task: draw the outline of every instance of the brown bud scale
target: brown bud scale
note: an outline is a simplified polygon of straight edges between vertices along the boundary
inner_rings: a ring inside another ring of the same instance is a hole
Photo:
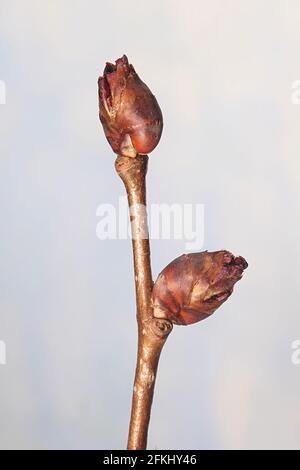
[[[145,83],[140,79],[132,65],[128,63],[126,55],[118,59],[115,64],[107,63],[102,76],[98,79],[99,93],[99,115],[106,137],[114,152],[120,155],[130,157],[134,157],[138,154],[148,154],[155,148],[159,141],[161,136],[163,125],[162,113],[155,97]]]
[[[199,321],[211,315],[232,294],[234,285],[242,276],[243,271],[247,268],[248,264],[242,256],[236,257],[227,251],[223,251],[194,253],[183,255],[172,261],[159,275],[154,285],[152,293],[152,301],[155,317],[167,319],[178,325],[188,325]]]

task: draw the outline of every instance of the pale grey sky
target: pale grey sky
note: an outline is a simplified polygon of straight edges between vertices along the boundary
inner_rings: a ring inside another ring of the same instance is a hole
[[[299,290],[300,180],[299,147],[300,104],[291,104],[292,83],[300,79],[299,53],[300,39],[300,4],[295,0],[213,0],[161,1],[2,0],[0,7],[0,79],[6,83],[6,105],[0,104],[0,207],[2,219],[0,238],[1,279],[0,286],[0,339],[7,344],[7,365],[0,365],[0,448],[125,448],[136,351],[134,292],[130,241],[99,241],[96,236],[96,209],[100,203],[117,204],[124,190],[114,171],[114,159],[98,121],[97,80],[106,60],[114,60],[125,52],[143,80],[147,82],[161,104],[165,125],[161,143],[150,156],[148,180],[148,202],[205,204],[205,241],[202,249],[228,249],[245,257],[250,265],[231,298],[208,320],[189,327],[176,327],[165,346],[160,365],[149,436],[149,448],[300,448],[300,367],[291,362],[291,343],[300,337],[300,314],[296,296]],[[166,264],[185,251],[185,240],[152,242],[152,262],[155,277]]]

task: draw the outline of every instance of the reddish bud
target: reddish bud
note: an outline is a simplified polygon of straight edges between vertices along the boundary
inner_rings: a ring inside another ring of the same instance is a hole
[[[139,78],[132,65],[128,63],[126,55],[118,59],[115,64],[107,63],[102,77],[98,79],[99,93],[99,116],[104,129],[105,135],[113,150],[117,154],[130,157],[134,157],[138,154],[146,154],[150,152],[155,148],[159,141],[161,136],[163,125],[163,120],[161,111],[156,99],[147,86]]]
[[[229,251],[221,250],[223,251],[194,253],[181,256],[171,262],[159,275],[154,285],[152,295],[152,300],[154,308],[154,316],[158,318],[165,318],[176,324],[182,325],[186,325],[194,323],[203,319],[210,315],[232,294],[234,285],[242,276],[243,271],[247,268],[248,264],[242,256],[234,257]]]

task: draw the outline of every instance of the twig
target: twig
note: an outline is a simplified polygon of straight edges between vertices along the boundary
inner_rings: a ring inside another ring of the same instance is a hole
[[[153,283],[152,279],[150,259],[150,250],[146,209],[146,190],[145,179],[147,171],[148,157],[139,155],[134,158],[118,156],[115,164],[117,172],[124,184],[126,189],[130,211],[135,279],[137,313],[138,333],[138,343],[137,360],[132,401],[132,406],[127,449],[131,450],[146,449],[148,429],[157,370],[161,350],[172,328],[172,323],[165,319],[154,318],[151,297]]]

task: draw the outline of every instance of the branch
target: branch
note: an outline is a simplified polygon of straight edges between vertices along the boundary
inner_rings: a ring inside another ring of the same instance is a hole
[[[148,157],[139,155],[134,158],[121,156],[117,157],[115,165],[118,174],[122,180],[126,189],[130,211],[135,280],[138,332],[138,345],[137,360],[134,384],[131,415],[127,449],[132,450],[146,449],[148,429],[157,370],[161,350],[172,328],[172,324],[169,320],[154,318],[151,297],[153,283],[152,279],[150,259],[150,250],[146,209],[146,190],[145,179],[147,171]]]

